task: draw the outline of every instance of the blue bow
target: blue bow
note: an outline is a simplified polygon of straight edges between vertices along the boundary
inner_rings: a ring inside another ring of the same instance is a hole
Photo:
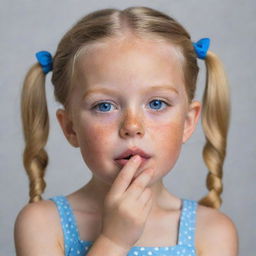
[[[206,59],[205,58],[210,45],[210,39],[208,38],[203,38],[198,41],[199,42],[193,43],[194,49],[196,53],[198,58],[202,59]]]
[[[53,69],[53,64],[52,64],[53,62],[52,57],[50,53],[46,51],[40,51],[36,53],[36,57],[42,68],[44,73],[46,74]]]

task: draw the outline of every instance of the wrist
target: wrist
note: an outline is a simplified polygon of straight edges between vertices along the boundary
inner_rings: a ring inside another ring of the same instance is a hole
[[[125,247],[118,244],[113,241],[104,235],[102,233],[97,240],[99,239],[99,240],[107,246],[109,246],[109,248],[114,248],[121,253],[121,255],[124,253],[128,253],[130,249],[129,247]]]
[[[109,239],[105,236],[102,234],[100,234],[100,235],[93,244],[89,251],[87,255],[90,256],[100,256],[104,255],[109,256],[127,256],[130,249],[131,248],[127,248],[123,247]]]

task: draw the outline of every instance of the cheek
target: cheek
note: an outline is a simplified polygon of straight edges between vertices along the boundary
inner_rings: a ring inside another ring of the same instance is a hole
[[[155,164],[156,166],[155,165],[156,170],[155,175],[160,177],[161,176],[167,175],[169,172],[174,166],[179,156],[181,150],[182,142],[182,125],[179,123],[169,123],[159,126],[158,124],[155,128],[155,134],[157,134],[157,136],[155,136],[154,145],[154,151],[156,152],[157,156],[157,160]]]
[[[171,122],[167,124],[157,125],[153,128],[153,135],[156,134],[155,138],[157,138],[155,142],[158,147],[158,150],[160,150],[160,152],[163,152],[163,155],[169,155],[176,156],[179,152],[180,148],[182,144],[183,127],[184,126],[180,123]]]
[[[108,146],[111,145],[110,142],[111,138],[110,137],[110,132],[111,134],[109,127],[105,128],[103,127],[105,126],[95,125],[91,125],[87,123],[88,124],[83,127],[81,127],[79,134],[79,138],[80,150],[85,163],[92,172],[97,172],[97,170],[102,170],[101,161],[98,160],[103,158],[106,157],[106,154],[109,150]]]
[[[110,126],[97,125],[93,125],[87,124],[85,128],[84,126],[83,132],[80,132],[80,136],[81,147],[88,149],[89,153],[99,153],[105,146],[109,145],[110,140],[111,142],[111,137],[113,133],[113,128]]]

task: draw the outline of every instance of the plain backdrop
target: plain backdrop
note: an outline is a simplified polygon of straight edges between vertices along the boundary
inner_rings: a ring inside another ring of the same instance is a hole
[[[64,34],[79,18],[92,11],[104,8],[119,8],[123,9],[130,6],[146,6],[158,9],[177,19],[189,32],[194,42],[203,37],[211,37],[210,49],[221,57],[230,81],[232,108],[230,128],[228,138],[227,156],[224,165],[224,174],[223,178],[224,190],[222,194],[223,202],[220,210],[231,218],[238,229],[240,242],[240,255],[248,256],[255,255],[256,225],[255,218],[256,214],[255,191],[256,177],[255,173],[256,143],[255,135],[256,127],[255,115],[256,105],[255,66],[256,52],[255,48],[256,34],[256,0],[206,0],[202,1],[190,0],[121,1],[115,0],[87,1],[83,0],[27,1],[1,0],[0,17],[0,84],[1,88],[0,101],[0,146],[0,199],[1,203],[0,218],[0,255],[10,256],[15,254],[13,232],[14,223],[18,213],[28,202],[28,180],[23,166],[22,157],[24,145],[21,127],[20,108],[20,95],[23,80],[26,72],[31,65],[36,62],[35,53],[41,50],[46,50],[54,54],[59,41]],[[60,105],[54,101],[53,92],[53,87],[50,81],[51,73],[46,78],[47,97],[50,119],[50,133],[46,148],[49,155],[49,162],[45,178],[48,185],[43,195],[44,199],[57,195],[67,195],[85,184],[92,175],[84,163],[78,148],[73,148],[66,140],[55,117],[55,112]],[[181,198],[198,200],[207,193],[206,182],[207,169],[202,157],[202,150],[205,140],[200,120],[197,129],[187,143],[183,145],[180,156],[173,169],[164,179],[164,183],[170,192]],[[196,94],[196,99],[201,100],[204,87],[205,75],[204,61],[199,60],[200,71]]]

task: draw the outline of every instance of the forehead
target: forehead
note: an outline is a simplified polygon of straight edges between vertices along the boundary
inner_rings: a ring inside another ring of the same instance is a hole
[[[77,61],[77,71],[79,84],[82,86],[90,87],[96,84],[111,83],[111,84],[131,86],[135,85],[138,86],[157,84],[171,84],[176,85],[177,89],[183,85],[183,77],[182,64],[183,58],[179,50],[169,43],[161,42],[157,42],[150,40],[145,40],[130,38],[126,38],[122,39],[110,39],[103,43],[92,45],[89,49],[85,48]]]

